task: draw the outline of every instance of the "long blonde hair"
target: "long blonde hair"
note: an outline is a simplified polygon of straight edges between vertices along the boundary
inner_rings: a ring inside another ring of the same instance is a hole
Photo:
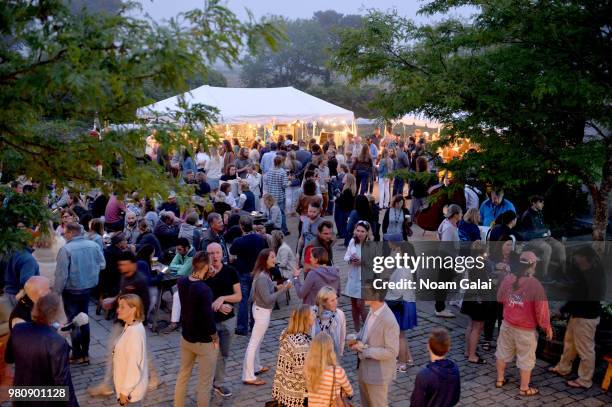
[[[303,334],[310,334],[312,326],[312,311],[311,306],[305,304],[296,309],[293,309],[288,325],[287,329],[282,333],[281,338],[282,339],[289,335],[302,333]]]
[[[356,180],[354,176],[352,174],[348,173],[344,176],[346,177],[346,181],[343,190],[343,191],[349,188],[353,195],[356,195],[357,188],[356,184]]]
[[[319,332],[315,337],[311,343],[309,351],[306,357],[303,371],[306,383],[307,390],[311,393],[316,393],[321,381],[325,369],[329,366],[336,366],[337,362],[333,340],[330,335],[324,332]]]

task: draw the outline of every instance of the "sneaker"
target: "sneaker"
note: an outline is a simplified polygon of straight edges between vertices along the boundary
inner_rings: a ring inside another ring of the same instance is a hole
[[[242,336],[248,336],[248,332],[244,330],[235,329],[235,335]]]
[[[400,373],[406,373],[407,371],[407,365],[402,363],[397,365],[397,371]]]
[[[92,397],[104,397],[109,396],[114,394],[114,390],[109,386],[104,383],[102,383],[94,387],[87,389],[87,393]]]
[[[232,393],[227,387],[223,386],[213,386],[215,393],[221,396],[222,397],[231,397],[232,395]]]
[[[159,333],[168,334],[174,331],[178,330],[178,324],[176,323],[170,323],[169,325],[160,331],[161,332]]]
[[[448,318],[454,318],[455,316],[451,311],[444,309],[446,310],[440,311],[436,311],[435,314],[437,317]]]

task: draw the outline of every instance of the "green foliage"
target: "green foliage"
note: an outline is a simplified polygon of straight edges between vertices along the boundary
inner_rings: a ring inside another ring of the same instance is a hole
[[[7,186],[0,188],[0,197],[3,201],[0,207],[0,222],[3,226],[0,229],[0,260],[3,254],[19,249],[27,242],[31,242],[32,238],[32,234],[27,232],[23,229],[18,227],[19,222],[26,226],[35,226],[40,224],[44,225],[51,219],[52,215],[42,203],[41,196],[32,194],[14,194]]]
[[[145,138],[152,130],[146,127],[128,132],[102,131],[102,140],[89,136],[88,131],[97,117],[104,124],[134,122],[137,108],[153,103],[150,90],[175,93],[188,90],[194,81],[222,80],[209,68],[217,60],[229,65],[238,62],[245,52],[254,51],[264,46],[274,47],[282,35],[274,25],[265,20],[242,22],[232,12],[215,0],[206,2],[205,7],[180,14],[163,25],[147,18],[134,17],[137,3],[124,1],[116,12],[92,13],[86,8],[80,13],[62,0],[51,0],[42,2],[0,1],[0,109],[0,164],[13,175],[24,175],[40,182],[43,188],[54,182],[60,187],[67,185],[75,192],[97,187],[122,192],[137,189],[146,195],[177,187],[156,164],[143,164]],[[209,143],[211,134],[200,130],[215,120],[215,110],[203,105],[188,106],[184,104],[181,110],[165,114],[180,124],[156,123],[157,139],[165,150],[176,150]],[[95,170],[95,162],[102,162],[104,173],[101,178]]]
[[[558,0],[518,1],[431,1],[420,11],[427,14],[448,12],[458,5],[474,6],[479,10],[469,23],[449,17],[434,25],[418,26],[394,12],[386,13],[375,11],[366,16],[363,28],[342,30],[340,44],[334,53],[333,66],[356,83],[377,80],[384,84],[385,91],[378,94],[375,104],[386,117],[398,117],[408,112],[419,112],[448,124],[438,145],[452,144],[461,138],[467,138],[479,145],[479,151],[446,164],[457,176],[464,179],[474,175],[484,181],[513,187],[540,180],[554,173],[557,182],[573,185],[583,182],[590,190],[597,209],[596,222],[600,231],[607,216],[604,212],[612,181],[612,117],[608,102],[611,93],[610,62],[612,47],[609,30],[612,7],[609,1],[562,1]],[[585,137],[585,126],[594,127],[595,136]]]

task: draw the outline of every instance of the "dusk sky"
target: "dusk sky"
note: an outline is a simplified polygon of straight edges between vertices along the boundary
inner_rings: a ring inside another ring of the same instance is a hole
[[[315,11],[331,9],[344,14],[363,14],[369,9],[374,8],[384,10],[396,8],[403,15],[422,23],[430,21],[431,17],[417,15],[417,11],[423,2],[415,0],[312,0],[305,1],[270,0],[227,0],[226,5],[240,17],[244,19],[247,15],[245,8],[250,9],[257,18],[270,14],[280,15],[292,18],[310,18]],[[157,20],[174,16],[178,13],[198,7],[202,7],[204,0],[140,0],[143,6],[143,10]],[[469,18],[470,13],[467,8],[456,14]]]

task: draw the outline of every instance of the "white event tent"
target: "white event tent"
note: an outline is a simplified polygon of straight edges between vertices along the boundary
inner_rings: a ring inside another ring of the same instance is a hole
[[[291,87],[267,88],[233,88],[215,87],[204,85],[184,94],[185,102],[189,105],[199,103],[216,107],[219,111],[219,123],[229,125],[249,124],[258,125],[289,123],[299,121],[309,123],[323,122],[328,123],[334,122],[339,124],[352,125],[354,121],[354,113],[350,111]],[[172,112],[178,110],[179,96],[175,96],[138,109],[137,114],[139,118],[152,119],[171,120]]]

